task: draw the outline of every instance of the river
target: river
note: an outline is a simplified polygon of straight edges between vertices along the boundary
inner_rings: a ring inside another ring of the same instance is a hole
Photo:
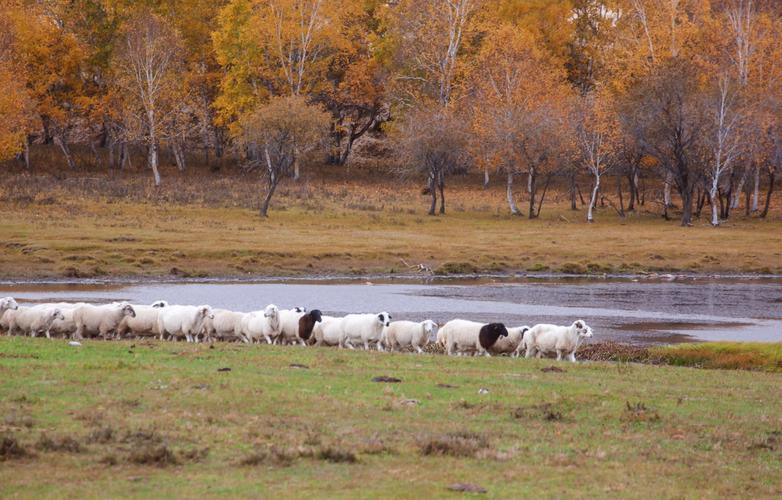
[[[481,321],[500,321],[513,326],[545,322],[568,324],[577,319],[584,319],[595,331],[594,341],[607,340],[646,344],[720,340],[782,342],[782,279],[681,279],[665,280],[643,279],[482,279],[471,280],[380,280],[369,282],[362,280],[300,280],[243,282],[221,281],[189,282],[114,282],[0,283],[0,296],[12,295],[20,304],[55,301],[80,301],[96,303],[125,300],[135,303],[150,303],[161,298],[173,304],[202,304],[242,311],[258,310],[271,302],[283,308],[299,305],[322,310],[324,314],[341,315],[350,312],[389,312],[394,319],[433,319],[441,323],[456,317]]]

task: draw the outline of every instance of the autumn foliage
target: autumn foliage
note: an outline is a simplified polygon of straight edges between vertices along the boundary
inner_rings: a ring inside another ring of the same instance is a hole
[[[487,185],[496,176],[505,184],[509,213],[536,218],[552,180],[569,191],[572,209],[586,192],[587,220],[596,221],[593,208],[605,195],[607,175],[615,181],[619,217],[645,203],[644,186],[653,186],[663,217],[677,211],[686,226],[707,207],[715,226],[741,206],[765,218],[782,161],[782,4],[766,0],[247,0],[131,2],[127,0],[3,0],[0,15],[0,160],[16,158],[30,168],[29,149],[49,144],[60,152],[65,169],[79,168],[72,148],[90,149],[94,167],[127,168],[140,153],[158,185],[166,180],[158,168],[161,154],[171,155],[182,172],[195,155],[207,163],[224,157],[246,166],[258,161],[261,144],[249,140],[250,124],[261,125],[261,111],[288,101],[301,123],[319,123],[326,112],[328,136],[301,134],[289,145],[295,160],[279,174],[299,178],[308,158],[336,165],[348,165],[357,145],[369,134],[387,143],[398,173],[420,179],[434,197],[430,213],[444,213],[445,177],[471,171],[481,172]]]

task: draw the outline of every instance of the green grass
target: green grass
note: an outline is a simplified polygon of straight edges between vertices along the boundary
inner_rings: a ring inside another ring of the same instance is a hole
[[[772,497],[782,494],[782,374],[699,369],[612,363],[558,364],[565,372],[541,372],[556,362],[502,358],[481,359],[308,348],[219,344],[215,346],[143,342],[86,342],[78,349],[62,341],[0,337],[0,434],[13,437],[34,456],[0,461],[0,497],[232,496],[331,497],[442,497],[450,483],[478,483],[492,496]],[[381,374],[403,379],[399,384],[374,383],[370,379]],[[79,441],[81,452],[74,451],[73,441]]]
[[[719,369],[740,369],[782,372],[782,343],[751,343],[729,342],[713,342],[698,344],[684,344],[649,349],[652,357],[658,356],[669,365]]]

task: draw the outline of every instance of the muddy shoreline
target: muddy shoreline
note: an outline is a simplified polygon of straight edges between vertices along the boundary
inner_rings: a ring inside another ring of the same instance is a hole
[[[782,285],[782,274],[728,273],[644,273],[618,274],[612,273],[592,274],[540,273],[487,273],[436,275],[428,274],[366,274],[362,275],[340,274],[313,274],[305,276],[289,275],[230,275],[199,277],[186,277],[174,275],[159,275],[155,276],[137,275],[91,277],[61,277],[57,276],[36,278],[18,277],[0,277],[0,285],[56,285],[60,284],[97,285],[172,284],[181,283],[193,284],[228,283],[273,283],[330,284],[334,283],[367,284],[417,284],[454,284],[515,283],[531,281],[556,282],[600,281],[607,282],[617,282],[640,281],[653,283],[658,282],[688,282],[707,281],[738,282],[779,281]]]

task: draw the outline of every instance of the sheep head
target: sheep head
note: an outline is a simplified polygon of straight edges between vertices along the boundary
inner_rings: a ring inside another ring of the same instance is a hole
[[[13,297],[8,297],[0,298],[0,310],[18,310],[18,305]]]
[[[490,323],[481,327],[479,334],[479,342],[484,349],[489,349],[497,341],[499,337],[508,337],[508,331],[504,324],[500,323]]]
[[[593,335],[592,329],[582,320],[578,320],[573,323],[572,327],[580,338],[591,338]]]
[[[386,312],[382,312],[377,315],[378,322],[379,321],[383,327],[388,327],[390,324],[391,319],[392,319],[390,314]]]
[[[126,303],[122,303],[121,306],[121,311],[123,316],[125,316],[136,317],[136,313],[134,309],[130,304]]]
[[[321,322],[322,322],[322,314],[320,310],[316,309],[314,310],[313,310],[309,313],[312,318],[314,323]]]

